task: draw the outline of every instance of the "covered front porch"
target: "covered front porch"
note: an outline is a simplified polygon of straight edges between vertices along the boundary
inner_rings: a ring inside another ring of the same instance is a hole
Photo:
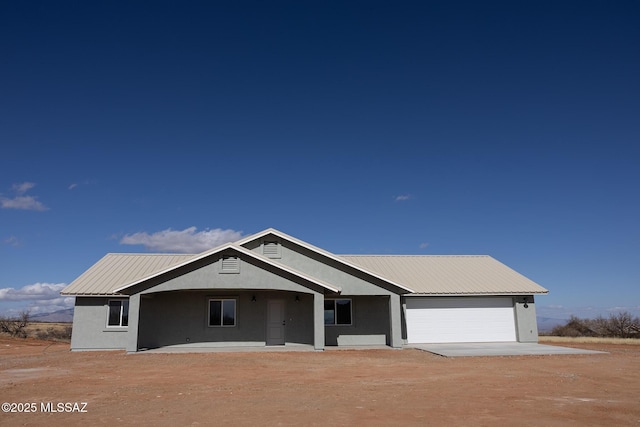
[[[192,289],[142,293],[130,295],[127,352],[156,349],[179,349],[183,351],[194,351],[198,349],[257,348],[308,350],[322,350],[327,346],[379,346],[402,347],[399,309],[399,302],[392,296],[351,296],[327,295],[317,292],[253,289]],[[392,321],[395,314],[397,321]]]

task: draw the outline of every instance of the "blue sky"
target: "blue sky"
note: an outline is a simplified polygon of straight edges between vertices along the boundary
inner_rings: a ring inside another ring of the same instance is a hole
[[[69,307],[73,300],[59,298],[58,291],[108,252],[197,251],[271,226],[337,254],[489,254],[551,290],[538,299],[538,315],[552,317],[593,316],[623,309],[640,316],[640,5],[635,1],[435,2],[245,2],[2,2],[0,16],[0,314],[27,308],[34,313]]]

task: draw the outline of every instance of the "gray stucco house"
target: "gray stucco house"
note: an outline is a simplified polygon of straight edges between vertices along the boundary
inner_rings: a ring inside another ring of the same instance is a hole
[[[166,346],[248,346],[307,345],[319,350],[326,346],[383,344],[397,349],[412,343],[507,341],[536,342],[538,338],[534,296],[549,291],[489,256],[434,256],[336,255],[274,229],[267,230],[198,254],[107,254],[63,290],[61,295],[76,296],[71,346],[72,350],[124,349],[130,352]]]

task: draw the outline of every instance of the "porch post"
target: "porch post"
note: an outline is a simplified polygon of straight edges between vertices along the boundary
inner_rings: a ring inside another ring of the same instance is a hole
[[[389,308],[390,336],[390,346],[393,348],[402,348],[403,346],[401,326],[401,310],[400,295],[394,293],[389,296]]]
[[[134,294],[129,297],[129,306],[128,329],[126,347],[127,352],[137,352],[138,348],[138,340],[139,320],[140,298],[140,294]]]
[[[324,295],[320,293],[314,293],[314,317],[314,350],[324,350],[325,340],[324,312]]]

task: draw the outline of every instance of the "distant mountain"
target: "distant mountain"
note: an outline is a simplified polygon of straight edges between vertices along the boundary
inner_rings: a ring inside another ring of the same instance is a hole
[[[72,322],[73,318],[73,314],[74,308],[69,309],[61,310],[50,313],[35,314],[30,316],[30,320],[36,322],[68,322]]]
[[[551,332],[552,329],[557,326],[566,324],[567,319],[562,319],[542,317],[537,317],[537,323],[539,332],[543,333],[547,332]]]

